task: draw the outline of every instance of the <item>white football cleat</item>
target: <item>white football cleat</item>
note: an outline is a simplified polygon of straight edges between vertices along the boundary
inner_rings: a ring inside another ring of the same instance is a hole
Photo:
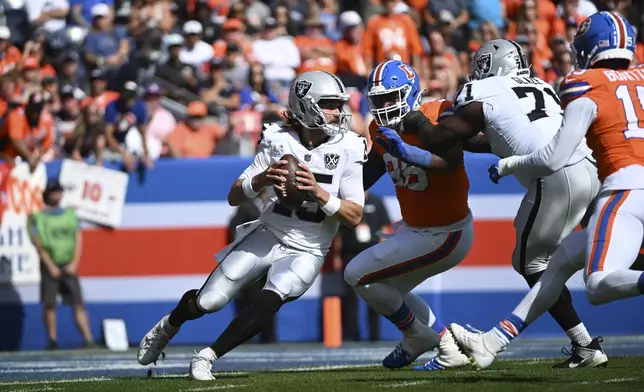
[[[443,370],[451,368],[456,368],[466,366],[471,364],[469,358],[461,352],[452,334],[449,329],[447,329],[441,338],[438,349],[438,355],[437,355],[424,365],[414,367],[413,370]]]
[[[479,369],[483,369],[489,367],[494,361],[497,354],[504,350],[495,350],[489,347],[493,347],[495,346],[486,344],[486,340],[484,334],[477,332],[472,332],[455,323],[451,323],[449,328],[452,333],[455,340],[459,347],[475,366]]]
[[[200,381],[211,381],[216,379],[212,373],[213,360],[204,356],[199,353],[195,351],[190,364],[189,374],[192,379]]]
[[[148,365],[156,361],[172,338],[178,332],[179,328],[172,327],[168,323],[169,315],[166,315],[145,335],[140,343],[137,353],[137,360],[142,365]]]

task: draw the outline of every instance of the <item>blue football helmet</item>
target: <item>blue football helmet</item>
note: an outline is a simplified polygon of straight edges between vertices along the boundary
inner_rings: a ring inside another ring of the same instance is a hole
[[[415,110],[420,106],[421,96],[420,80],[417,73],[410,65],[398,60],[388,60],[377,65],[368,78],[367,95],[369,103],[369,109],[374,118],[375,122],[380,126],[394,126],[401,122],[404,116],[413,110]]]
[[[572,46],[573,53],[575,54],[575,65],[577,69],[588,69],[598,61],[610,59],[624,59],[632,62],[634,56],[636,41],[636,35],[634,29],[628,21],[617,13],[603,11],[592,15],[582,22],[575,36]]]

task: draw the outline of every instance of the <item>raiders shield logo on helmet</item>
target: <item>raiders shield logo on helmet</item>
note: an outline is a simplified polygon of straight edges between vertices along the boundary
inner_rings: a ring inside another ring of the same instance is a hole
[[[298,80],[295,85],[295,93],[297,97],[301,99],[307,95],[310,90],[312,86],[312,82],[311,82],[307,80]]]
[[[490,71],[491,67],[491,54],[487,53],[486,53],[482,55],[481,55],[476,61],[478,69],[484,74]]]

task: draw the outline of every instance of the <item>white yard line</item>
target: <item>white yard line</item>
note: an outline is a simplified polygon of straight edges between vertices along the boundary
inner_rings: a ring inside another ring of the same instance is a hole
[[[215,385],[206,387],[202,387],[180,390],[183,392],[201,392],[219,390],[224,389],[228,389],[244,387],[248,386],[248,384],[222,384],[220,385]]]
[[[114,380],[113,378],[97,377],[91,377],[87,378],[77,378],[65,380],[34,380],[20,381],[0,382],[0,386],[10,386],[15,385],[19,386],[34,385],[55,384],[76,383],[101,382],[110,381]]]

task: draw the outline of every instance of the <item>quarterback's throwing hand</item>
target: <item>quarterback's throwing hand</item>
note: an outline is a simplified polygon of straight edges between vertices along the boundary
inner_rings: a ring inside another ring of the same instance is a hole
[[[499,173],[498,166],[499,165],[495,164],[488,169],[489,177],[492,182],[496,184],[498,184],[499,180],[500,180],[501,176]]]
[[[313,197],[317,197],[319,193],[320,188],[314,176],[308,168],[307,166],[302,163],[297,164],[301,170],[295,172],[299,190],[309,192]]]

